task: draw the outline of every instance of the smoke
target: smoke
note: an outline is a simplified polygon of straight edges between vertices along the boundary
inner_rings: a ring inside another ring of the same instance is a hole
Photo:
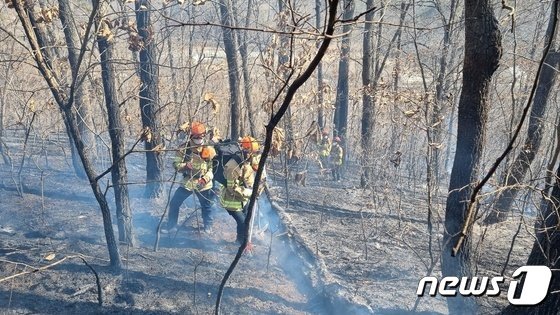
[[[276,265],[280,266],[289,280],[293,282],[297,289],[302,295],[311,298],[308,302],[309,307],[306,311],[315,314],[330,314],[329,307],[330,302],[326,298],[323,291],[319,292],[312,281],[313,266],[306,255],[306,251],[303,245],[299,243],[290,235],[278,213],[271,203],[267,196],[263,194],[258,200],[258,206],[255,210],[254,232],[258,235],[260,231],[262,235],[261,240],[270,252],[271,260],[274,260]],[[263,234],[262,229],[266,230]]]

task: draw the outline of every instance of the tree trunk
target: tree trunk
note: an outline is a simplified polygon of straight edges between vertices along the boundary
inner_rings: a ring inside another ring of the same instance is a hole
[[[531,252],[527,261],[527,265],[544,265],[549,267],[552,271],[552,280],[546,297],[544,301],[535,306],[516,306],[510,305],[503,310],[501,314],[556,314],[560,308],[560,277],[560,220],[558,212],[560,205],[560,165],[556,171],[556,177],[550,200],[545,201],[546,206],[543,212],[541,212],[535,224],[536,239]]]
[[[100,207],[102,215],[104,229],[110,260],[110,265],[117,270],[120,270],[122,265],[118,246],[115,239],[110,210],[107,200],[96,179],[93,164],[85,152],[85,146],[78,136],[79,129],[75,115],[72,111],[72,104],[67,104],[63,105],[59,104],[60,107],[64,117],[64,122],[69,134],[72,135],[79,155],[83,164],[86,174],[95,197]]]
[[[45,47],[49,47],[46,38],[46,30],[44,24],[46,23],[38,23],[36,22],[38,18],[33,8],[32,3],[30,6],[26,3],[23,9],[29,18],[29,22],[32,26],[36,41],[41,50],[41,54],[44,62],[47,67],[52,70],[53,68],[52,61],[52,57],[50,51]],[[74,170],[76,175],[81,178],[85,178],[84,173],[83,167],[80,162],[80,158],[78,153],[74,145],[74,141],[71,137],[73,136],[67,130],[67,134],[71,150],[71,157]]]
[[[452,0],[450,4],[450,15],[448,21],[443,18],[444,31],[442,52],[439,58],[439,63],[438,74],[436,80],[436,86],[435,105],[432,112],[430,125],[431,133],[431,140],[434,144],[429,164],[432,166],[434,183],[436,187],[439,187],[441,174],[441,154],[440,145],[444,141],[442,136],[444,127],[443,118],[444,106],[449,87],[448,83],[449,54],[450,48],[453,43],[453,32],[454,28],[451,26],[455,24],[455,19],[457,12],[457,0]]]
[[[362,160],[361,188],[369,187],[373,174],[369,152],[373,152],[374,140],[373,131],[375,120],[374,114],[375,110],[375,105],[373,96],[374,92],[372,81],[373,73],[373,66],[372,64],[374,56],[372,40],[373,32],[373,23],[374,11],[366,13],[365,19],[363,39],[362,72],[362,103],[363,101],[361,128]],[[373,8],[374,0],[367,0],[366,9]]]
[[[291,57],[290,56],[290,52],[293,48],[291,44],[290,36],[286,34],[279,34],[278,61],[279,77],[283,79],[284,81],[289,79],[290,74],[293,70]],[[296,150],[295,146],[293,124],[293,119],[291,110],[288,106],[285,117],[283,117],[284,126],[286,133],[287,161],[290,165],[297,162],[297,157],[293,154]],[[289,7],[285,4],[286,0],[278,0],[279,18],[278,29],[284,32],[288,32],[291,30],[288,26],[291,22],[292,13]],[[282,87],[283,82],[279,83]]]
[[[97,35],[97,43],[100,55],[100,61],[102,80],[108,119],[109,134],[111,139],[112,157],[112,161],[113,165],[111,171],[113,189],[115,197],[116,211],[119,234],[119,241],[134,247],[134,238],[132,222],[132,215],[129,202],[129,196],[127,183],[128,181],[126,163],[124,158],[122,158],[125,153],[125,145],[124,128],[122,124],[115,80],[116,75],[114,67],[112,63],[113,49],[112,43],[108,41],[106,37]],[[103,20],[99,20],[97,24],[102,27]]]
[[[239,75],[236,48],[237,47],[231,27],[233,25],[232,18],[230,13],[231,9],[228,0],[220,0],[218,5],[220,10],[221,21],[224,26],[222,29],[223,42],[228,66],[228,74],[230,97],[231,120],[230,121],[231,126],[230,133],[231,139],[237,139],[240,135],[240,122],[241,114],[240,116],[239,91]]]
[[[460,99],[458,113],[457,146],[449,187],[449,193],[446,206],[445,223],[442,258],[442,276],[468,276],[472,275],[471,242],[469,236],[464,242],[457,257],[452,255],[452,249],[458,240],[466,214],[467,201],[472,193],[472,185],[477,181],[482,154],[485,126],[487,119],[488,95],[491,78],[498,66],[501,55],[501,34],[491,4],[489,0],[465,0],[465,52],[463,68],[463,88]],[[477,313],[477,306],[474,297],[457,296],[447,298],[449,314],[472,314]]]
[[[60,43],[57,43],[57,37],[54,31],[54,23],[40,23],[44,32],[43,35],[47,45],[44,49],[48,49],[52,57],[58,59],[62,59],[63,57],[62,46],[61,48]],[[40,8],[41,12],[45,12],[50,9],[50,3],[48,3],[44,0],[39,0],[35,3],[38,3]]]
[[[323,71],[322,62],[320,62],[317,67],[317,96],[316,100],[318,108],[318,113],[317,120],[320,130],[325,130],[325,115],[324,110],[325,106],[324,101]],[[321,6],[322,0],[315,0],[315,19],[316,27],[319,31],[322,25],[321,12]]]
[[[402,44],[402,26],[404,22],[410,3],[406,3],[405,1],[402,1],[400,7],[401,13],[400,18],[400,22],[399,27],[396,33],[396,47],[394,59],[394,65],[392,73],[393,79],[392,88],[394,95],[398,95],[399,88],[400,72],[401,66]],[[393,153],[397,151],[397,145],[399,134],[398,127],[396,123],[391,123],[391,136],[389,148],[389,152]],[[391,110],[391,120],[394,120],[400,113],[397,107],[393,106]]]
[[[151,141],[145,141],[146,157],[146,182],[145,197],[152,198],[160,196],[163,188],[162,181],[163,160],[161,154],[152,150],[162,143],[158,110],[159,94],[158,84],[159,76],[159,71],[156,59],[157,54],[154,39],[154,31],[151,24],[150,15],[152,9],[150,1],[146,0],[140,0],[136,2],[136,17],[138,32],[142,39],[143,43],[142,47],[139,52],[140,66],[139,72],[142,85],[139,93],[141,117],[143,126],[151,131]]]
[[[533,103],[531,109],[527,134],[523,146],[519,152],[509,170],[505,172],[503,181],[506,187],[498,197],[493,210],[485,219],[485,223],[490,224],[501,222],[507,219],[507,216],[517,195],[521,189],[518,185],[522,182],[537,154],[541,145],[544,132],[544,116],[552,89],[555,85],[557,77],[557,67],[560,63],[560,53],[555,45],[556,37],[556,30],[553,29],[553,18],[557,11],[558,2],[554,1],[551,7],[551,14],[546,34],[547,39],[552,37],[552,44],[555,49],[551,49],[545,59],[545,65],[538,79],[538,84]]]
[[[247,110],[247,115],[250,133],[254,136],[259,136],[256,134],[255,125],[256,121],[255,120],[253,110],[251,86],[252,86],[248,63],[248,54],[247,35],[247,31],[243,31],[240,37],[239,50],[242,65],[241,65],[244,84],[244,93],[245,103]],[[250,18],[250,13],[252,9],[253,4],[252,0],[248,0],[247,5],[247,11],[244,26],[246,30],[249,26]],[[237,17],[236,13],[234,16],[236,26],[240,26]]]
[[[172,42],[173,42],[172,37],[172,29],[169,24],[169,19],[164,19],[165,27],[165,39],[167,45],[168,55],[168,59],[171,76],[171,83],[173,87],[178,87],[172,89],[173,102],[177,106],[181,107],[179,96],[179,85],[177,77],[177,70],[175,66],[174,57],[174,52]],[[165,14],[172,17],[172,7],[165,7],[164,10]],[[181,119],[181,113],[179,112],[178,118]],[[181,125],[178,120],[177,127]]]
[[[91,161],[85,152],[85,147],[83,142],[80,138],[72,99],[66,99],[66,95],[73,94],[63,92],[60,82],[57,76],[53,71],[48,59],[43,56],[44,51],[40,43],[44,43],[40,33],[36,33],[33,28],[34,22],[28,11],[22,7],[22,2],[18,1],[13,1],[14,7],[21,22],[26,36],[32,50],[32,55],[36,63],[41,74],[47,83],[50,89],[62,115],[67,132],[71,137],[82,162],[84,168],[91,187],[102,212],[103,223],[109,254],[111,266],[116,269],[120,269],[122,265],[118,248],[114,236],[110,212],[106,199],[98,184]],[[97,12],[97,8],[95,5],[90,20]]]
[[[70,4],[68,0],[58,0],[59,6],[59,16],[63,29],[68,52],[68,59],[70,66],[72,77],[78,78],[77,67],[80,40],[77,33],[71,24],[72,14]],[[74,97],[74,103],[78,113],[78,125],[81,138],[87,146],[94,145],[93,136],[87,127],[86,120],[89,115],[88,105],[84,102],[85,96],[85,91],[82,84],[78,84],[76,87],[76,91]],[[72,160],[75,172],[78,177],[83,179],[87,178],[84,170],[74,145],[71,140],[72,152]]]
[[[348,113],[349,93],[349,83],[348,85],[349,73],[350,45],[351,41],[350,34],[352,27],[350,23],[345,23],[342,29],[342,33],[343,33],[338,75],[337,91],[335,105],[335,113],[334,122],[336,135],[341,137],[343,141],[345,154],[347,154],[346,146],[347,142],[346,135]],[[345,0],[342,2],[343,8],[343,20],[350,20],[354,14],[354,0]]]

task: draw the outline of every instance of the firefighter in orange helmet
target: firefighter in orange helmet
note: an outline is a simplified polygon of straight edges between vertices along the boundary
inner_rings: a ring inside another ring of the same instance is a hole
[[[182,148],[178,151],[173,163],[175,170],[183,174],[183,183],[175,192],[170,202],[167,227],[160,232],[165,233],[173,233],[177,231],[177,225],[180,206],[187,198],[194,194],[200,202],[203,222],[205,231],[210,233],[213,220],[211,211],[212,203],[212,193],[211,192],[213,175],[212,168],[213,165],[212,160],[216,154],[214,148],[205,143],[206,130],[206,126],[202,123],[194,121],[190,127],[190,135],[188,140]]]
[[[247,136],[238,141],[243,153],[243,160],[240,165],[233,159],[224,165],[224,173],[227,183],[222,190],[220,197],[220,203],[228,212],[233,217],[237,224],[237,242],[242,243],[247,236],[245,233],[246,228],[245,221],[247,210],[246,206],[252,193],[252,189],[254,182],[254,177],[258,164],[257,158],[260,144],[254,138]]]

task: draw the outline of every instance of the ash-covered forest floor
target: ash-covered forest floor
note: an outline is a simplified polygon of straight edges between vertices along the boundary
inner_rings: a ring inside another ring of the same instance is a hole
[[[169,185],[165,189],[164,197],[153,201],[142,198],[143,185],[131,185],[130,190],[137,244],[134,248],[120,245],[125,270],[118,275],[107,268],[108,258],[100,211],[85,180],[76,179],[63,157],[49,157],[49,165],[39,157],[33,157],[26,162],[21,175],[25,194],[19,197],[16,188],[18,165],[0,164],[0,279],[64,260],[55,266],[0,282],[0,314],[174,314],[213,314],[219,284],[238,248],[235,242],[235,222],[223,209],[214,208],[216,225],[211,235],[197,230],[196,204],[183,204],[180,220],[190,217],[176,235],[162,235],[158,251],[153,250],[157,226],[166,204]],[[430,268],[426,198],[421,186],[415,187],[403,183],[400,189],[392,189],[385,182],[369,190],[358,189],[358,177],[335,183],[312,167],[308,173],[306,187],[289,183],[287,193],[282,179],[274,176],[270,183],[273,208],[264,196],[259,204],[260,218],[256,225],[253,255],[244,255],[226,287],[221,309],[224,314],[331,314],[351,313],[406,314],[414,308],[418,282]],[[487,229],[475,227],[479,275],[493,276],[500,273],[519,220],[510,221]],[[529,219],[517,238],[506,275],[524,262],[532,244],[529,234],[531,224]],[[423,297],[416,310],[425,313],[447,313],[445,300],[439,297]],[[499,298],[480,298],[483,313],[495,313],[508,302],[504,291]],[[128,159],[130,182],[141,181],[144,173],[141,155]],[[103,291],[103,306],[99,306],[94,274],[76,255],[81,255],[99,274]],[[432,257],[437,263],[442,226],[434,222]],[[444,200],[441,196],[434,207],[442,216],[441,204]],[[438,263],[431,274],[440,277]]]
[[[378,314],[403,314],[414,311],[424,313],[448,313],[445,298],[426,295],[417,301],[416,291],[421,278],[430,274],[442,279],[440,262],[446,187],[442,184],[439,192],[432,193],[433,227],[431,241],[427,223],[428,209],[426,186],[419,181],[407,180],[405,170],[395,169],[387,163],[393,175],[379,180],[369,189],[359,189],[359,176],[349,174],[339,182],[333,182],[328,174],[323,175],[312,171],[308,173],[306,186],[289,184],[287,195],[285,185],[276,186],[273,190],[274,199],[279,205],[281,216],[297,239],[306,244],[324,271],[325,286],[335,287],[338,294],[355,303],[366,305]],[[534,218],[516,215],[505,222],[492,226],[474,225],[472,239],[476,264],[476,275],[490,277],[499,276],[506,265],[504,275],[506,280],[498,297],[483,297],[478,299],[481,314],[496,314],[507,305],[507,286],[514,270],[525,263],[533,244],[533,230]],[[481,209],[489,208],[482,204]]]

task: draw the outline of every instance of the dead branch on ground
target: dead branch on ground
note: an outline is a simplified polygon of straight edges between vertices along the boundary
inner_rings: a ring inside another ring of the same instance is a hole
[[[103,302],[103,293],[101,285],[99,276],[95,269],[92,267],[82,255],[73,255],[69,256],[66,256],[50,264],[40,267],[35,267],[24,263],[2,260],[2,262],[8,263],[16,265],[22,265],[30,270],[20,272],[0,279],[0,283],[4,282],[8,280],[17,278],[24,275],[35,273],[47,270],[56,266],[62,263],[67,260],[77,258],[83,261],[83,262],[95,275],[98,294],[98,304],[101,306]]]

